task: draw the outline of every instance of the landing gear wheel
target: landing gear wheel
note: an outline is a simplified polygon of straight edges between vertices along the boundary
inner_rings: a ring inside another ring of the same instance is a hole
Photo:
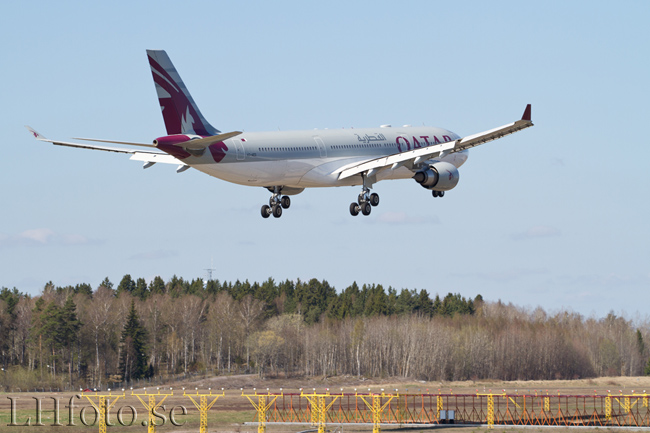
[[[444,197],[445,193],[444,191],[440,191],[438,195],[440,197]]]
[[[277,218],[281,217],[282,213],[282,206],[277,204],[272,207],[272,213],[275,218]]]
[[[349,208],[351,216],[357,216],[359,213],[360,206],[356,203],[351,203]]]
[[[364,216],[366,216],[370,215],[372,207],[370,203],[368,202],[366,202],[361,205],[361,211]]]
[[[281,199],[281,206],[283,209],[287,209],[290,207],[291,201],[289,196],[283,196]]]
[[[374,207],[374,206],[378,206],[379,202],[379,195],[376,193],[372,193],[369,200],[371,205]]]
[[[439,196],[439,192],[434,190],[433,192],[432,190],[432,194],[434,198],[440,197]]]
[[[261,209],[261,214],[263,218],[267,218],[270,216],[271,212],[271,208],[267,205],[263,205]]]

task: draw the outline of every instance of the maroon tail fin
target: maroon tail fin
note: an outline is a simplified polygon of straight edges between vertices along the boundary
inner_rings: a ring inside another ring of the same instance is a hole
[[[181,134],[191,134],[209,136],[217,135],[221,132],[215,128],[204,118],[183,82],[167,54],[164,50],[147,50],[148,57],[159,101],[168,135]]]

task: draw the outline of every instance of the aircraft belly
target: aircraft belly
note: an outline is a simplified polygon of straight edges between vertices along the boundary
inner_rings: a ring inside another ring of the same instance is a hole
[[[346,186],[362,185],[362,180],[361,176],[354,176],[339,180],[338,177],[338,168],[355,161],[356,158],[347,158],[345,159],[333,159],[327,162],[314,167],[303,176],[297,186],[304,188],[317,187]],[[407,179],[413,177],[413,173],[408,169],[403,166],[396,170],[385,169],[379,172],[376,176],[377,180],[394,179]]]
[[[298,185],[300,178],[309,170],[314,166],[305,160],[277,160],[275,161],[260,161],[224,163],[205,165],[199,165],[195,166],[196,169],[212,176],[226,181],[244,185],[262,186],[277,185]]]

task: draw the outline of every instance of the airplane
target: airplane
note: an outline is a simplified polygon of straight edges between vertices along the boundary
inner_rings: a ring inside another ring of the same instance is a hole
[[[166,52],[162,50],[146,50],[167,134],[155,139],[151,144],[88,138],[73,138],[85,143],[69,142],[47,139],[29,126],[27,128],[37,140],[63,146],[131,154],[130,159],[143,162],[143,168],[147,169],[157,163],[175,164],[177,173],[193,168],[214,177],[236,184],[266,188],[271,194],[269,202],[261,207],[261,217],[281,217],[283,210],[290,208],[291,196],[299,194],[307,188],[353,186],[363,187],[356,200],[349,205],[351,216],[370,215],[372,208],[379,204],[379,194],[369,192],[377,182],[384,180],[412,178],[436,197],[442,197],[459,183],[459,168],[468,160],[468,149],[497,139],[532,126],[530,103],[526,107],[520,120],[484,132],[462,137],[444,128],[382,125],[376,128],[254,132],[231,131],[223,133],[214,127],[204,118]],[[142,149],[96,145],[89,142],[136,146]]]

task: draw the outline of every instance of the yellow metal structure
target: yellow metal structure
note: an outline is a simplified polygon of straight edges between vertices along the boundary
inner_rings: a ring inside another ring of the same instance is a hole
[[[381,416],[384,410],[394,398],[399,398],[399,394],[386,394],[383,392],[380,394],[371,393],[367,395],[361,395],[357,394],[356,396],[362,399],[362,400],[371,411],[373,416],[373,433],[380,433]],[[368,397],[372,400],[369,401],[364,397]],[[384,405],[381,404],[382,400],[384,400]]]
[[[477,393],[476,395],[479,396],[483,395],[488,397],[487,408],[487,419],[488,429],[493,429],[494,427],[495,416],[494,403],[494,396],[503,396],[504,398],[508,397],[505,392],[502,394],[495,394],[491,393],[485,394],[481,394]],[[517,407],[521,407],[510,397],[509,398]]]
[[[326,424],[339,423],[348,425],[374,423],[376,432],[386,425],[416,428],[425,425],[443,424],[447,421],[456,424],[484,424],[488,427],[495,428],[501,425],[585,427],[650,427],[650,409],[646,404],[649,394],[625,394],[563,395],[506,393],[465,394],[429,394],[398,394],[392,401],[386,402],[390,396],[366,393],[342,394],[331,406],[327,394],[309,394],[309,401],[303,393],[285,393],[265,412],[267,421],[273,420],[281,423],[318,424],[319,430],[323,431]]]
[[[145,388],[145,392],[142,394],[137,394],[132,392],[131,395],[136,396],[148,412],[148,419],[147,423],[148,429],[148,433],[155,433],[155,418],[154,413],[155,409],[162,405],[162,404],[167,397],[173,395],[173,392],[166,394],[159,391],[155,394],[151,394],[147,393]],[[161,396],[163,397],[160,401],[156,402],[156,396]],[[148,401],[147,402],[141,397],[146,397]]]
[[[325,428],[327,420],[327,413],[338,398],[342,396],[342,394],[330,394],[328,390],[326,393],[318,393],[314,392],[310,394],[306,394],[301,391],[301,397],[305,397],[309,401],[311,409],[311,422],[318,426],[318,433],[325,433]],[[329,403],[326,400],[331,399]]]
[[[183,395],[189,398],[200,413],[200,433],[208,433],[207,420],[207,413],[208,411],[224,393],[218,394],[213,395],[211,391],[207,394],[199,394],[198,389],[196,394],[186,394],[184,390]],[[209,404],[208,402],[208,397],[215,397]],[[199,403],[192,397],[199,397]]]
[[[491,393],[488,397],[488,413],[487,417],[488,425],[488,429],[493,429],[494,427],[494,403],[493,396]]]
[[[256,410],[258,419],[258,433],[265,433],[266,429],[266,423],[267,411],[273,404],[278,397],[283,394],[271,394],[267,392],[267,394],[259,394],[256,392],[253,394],[244,394],[242,391],[242,396],[246,396]],[[255,402],[254,398],[257,398],[257,402]]]
[[[97,412],[98,416],[99,433],[106,433],[107,423],[106,425],[107,412],[113,407],[120,397],[124,397],[124,394],[120,395],[114,395],[110,393],[107,395],[101,395],[96,393],[89,395],[84,395],[88,400],[92,406]],[[111,403],[110,401],[111,397],[115,399]],[[97,399],[97,405],[94,400],[94,399]]]
[[[544,411],[546,412],[550,412],[550,399],[549,397],[545,397],[544,400]]]

